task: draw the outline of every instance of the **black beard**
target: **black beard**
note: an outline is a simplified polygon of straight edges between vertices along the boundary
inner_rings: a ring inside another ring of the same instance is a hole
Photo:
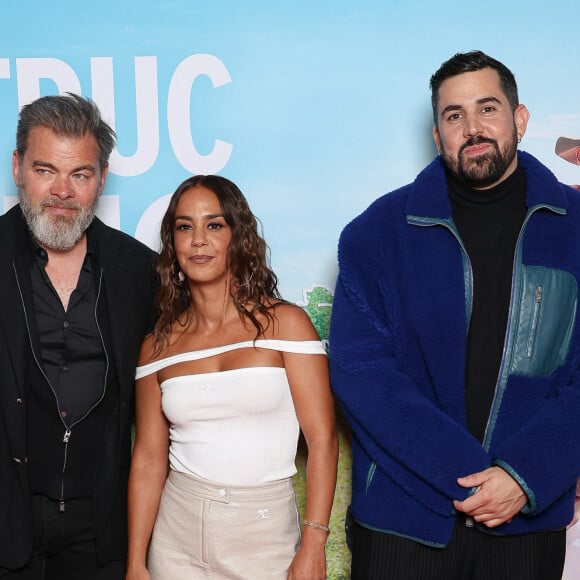
[[[477,189],[491,186],[502,178],[517,152],[517,133],[515,127],[512,137],[501,151],[496,140],[480,137],[473,137],[461,146],[458,153],[458,161],[454,162],[445,155],[444,159],[447,167],[455,177],[469,187]],[[462,155],[465,148],[484,143],[492,144],[493,150],[487,153],[471,158],[466,162]]]

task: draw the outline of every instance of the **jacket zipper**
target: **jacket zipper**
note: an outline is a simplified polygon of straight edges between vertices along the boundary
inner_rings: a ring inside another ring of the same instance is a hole
[[[60,409],[58,398],[51,383],[37,357],[33,346],[28,315],[20,284],[16,267],[13,261],[13,268],[23,308],[31,351],[35,362],[42,375],[45,379],[55,399],[59,417],[65,429],[63,436],[64,449],[61,485],[61,495],[59,501],[59,511],[62,512],[66,511],[64,492],[65,476],[67,464],[68,447],[72,432],[72,428],[81,422],[98,406],[105,396],[109,366],[109,358],[98,320],[97,310],[101,294],[103,272],[103,268],[100,269],[94,315],[95,320],[105,356],[106,362],[103,390],[99,399],[89,408],[85,414],[74,422],[69,427],[65,422]]]
[[[484,434],[483,445],[485,450],[489,452],[493,430],[493,426],[497,417],[503,396],[504,389],[507,382],[507,378],[506,369],[510,366],[506,363],[511,359],[511,352],[515,345],[509,341],[514,323],[513,305],[516,294],[521,295],[521,283],[518,276],[520,270],[521,256],[521,247],[524,234],[527,226],[532,215],[540,209],[548,209],[557,213],[562,213],[562,210],[545,205],[539,205],[529,209],[521,228],[516,243],[512,273],[512,286],[508,317],[504,339],[504,344],[501,362],[495,387],[491,406]],[[539,311],[543,295],[543,288],[537,287],[535,296],[534,318]]]
[[[494,424],[500,406],[506,380],[505,373],[507,357],[508,359],[509,338],[513,321],[513,306],[515,293],[520,291],[519,282],[516,276],[519,271],[518,265],[523,235],[530,218],[538,210],[544,208],[561,214],[563,210],[546,205],[539,205],[529,209],[521,228],[517,239],[512,270],[512,285],[508,318],[504,340],[504,345],[500,367],[494,390],[494,394],[484,434],[483,445],[485,450],[489,452],[491,433],[490,427]],[[470,283],[469,307],[467,321],[467,329],[469,328],[473,299],[473,272],[469,258],[461,238],[450,220],[425,218],[414,216],[408,216],[407,221],[419,226],[427,226],[440,225],[447,228],[454,236],[458,242],[469,267]],[[542,289],[536,293],[536,307],[539,308],[542,297]]]
[[[526,355],[529,359],[532,356],[539,316],[541,305],[543,297],[543,286],[536,286],[534,296],[534,307],[532,315],[532,320],[526,346]]]

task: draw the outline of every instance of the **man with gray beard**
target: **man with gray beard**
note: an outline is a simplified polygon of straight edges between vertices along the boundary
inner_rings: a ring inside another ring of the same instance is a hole
[[[121,580],[124,576],[126,549],[126,494],[130,456],[134,372],[142,339],[152,326],[155,253],[131,237],[102,223],[94,214],[107,177],[109,157],[115,143],[115,132],[103,121],[96,104],[75,94],[43,97],[21,108],[12,167],[20,203],[0,218],[0,465],[0,578],[27,580]]]

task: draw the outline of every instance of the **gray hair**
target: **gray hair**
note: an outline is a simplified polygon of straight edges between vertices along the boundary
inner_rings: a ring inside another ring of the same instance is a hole
[[[99,151],[99,162],[101,171],[105,168],[115,144],[116,136],[114,131],[102,118],[99,110],[95,103],[91,100],[72,93],[67,93],[63,95],[55,95],[42,97],[24,106],[20,112],[16,137],[16,149],[21,159],[24,155],[28,144],[29,133],[36,127],[46,127],[58,135],[75,138],[80,138],[88,133],[94,135]]]

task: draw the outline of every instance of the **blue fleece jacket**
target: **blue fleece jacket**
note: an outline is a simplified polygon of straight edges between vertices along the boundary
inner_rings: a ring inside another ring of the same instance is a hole
[[[459,486],[455,479],[498,464],[518,481],[528,496],[528,504],[512,522],[493,529],[494,533],[515,534],[566,527],[572,517],[575,485],[580,470],[580,330],[576,320],[580,271],[580,192],[559,183],[551,172],[530,155],[520,152],[517,157],[526,174],[528,211],[516,248],[511,302],[502,362],[483,445],[466,430],[465,395],[466,340],[472,301],[472,278],[469,260],[452,219],[443,163],[438,157],[411,184],[380,198],[343,229],[339,245],[339,271],[330,330],[330,358],[333,389],[353,429],[353,516],[364,526],[415,539],[433,546],[445,546],[450,539],[456,515],[451,501],[465,499],[470,491]]]

